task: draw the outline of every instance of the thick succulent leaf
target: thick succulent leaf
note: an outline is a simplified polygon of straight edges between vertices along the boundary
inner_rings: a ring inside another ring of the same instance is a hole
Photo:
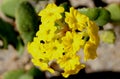
[[[34,9],[30,3],[26,1],[25,1],[21,3],[20,4],[16,9],[16,20],[17,30],[19,31],[20,35],[24,42],[26,44],[31,41],[32,41],[33,37],[34,37],[36,32],[38,29],[39,25],[39,21],[36,13]]]
[[[18,78],[19,79],[33,79],[33,76],[26,74],[23,75]]]
[[[98,26],[102,26],[109,22],[110,20],[110,15],[109,11],[105,10],[107,9],[101,8],[82,8],[84,9],[79,9],[77,10],[81,12],[80,13],[84,14],[90,18],[91,20],[95,21]]]
[[[10,71],[6,72],[3,76],[3,79],[17,79],[24,74],[24,70],[23,69],[19,69],[17,70]]]
[[[100,38],[103,42],[111,44],[115,42],[116,37],[114,31],[112,30],[104,30],[106,31],[102,31],[100,35]]]
[[[20,2],[21,2],[26,0],[3,0],[3,2],[2,2],[0,7],[2,11],[2,12],[11,17],[15,17],[15,10],[17,6],[17,4],[18,6]]]
[[[114,3],[109,5],[105,8],[110,12],[111,16],[111,20],[114,21],[119,21],[120,23],[120,5],[118,4],[117,4]]]
[[[16,47],[18,42],[17,37],[17,35],[15,31],[13,26],[10,24],[6,22],[1,19],[0,20],[0,38],[3,42],[3,46],[1,47],[6,48],[7,48],[7,44],[11,44],[15,47]]]

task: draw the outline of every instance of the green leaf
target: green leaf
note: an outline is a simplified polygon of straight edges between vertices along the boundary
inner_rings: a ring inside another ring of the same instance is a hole
[[[65,2],[59,5],[59,6],[64,8],[66,10],[64,11],[69,11],[70,6],[69,5],[67,2]]]
[[[79,9],[77,10],[81,12],[80,13],[87,15],[91,20],[96,20],[99,15],[99,9],[97,8],[81,8],[83,9]]]
[[[90,18],[90,20],[95,21],[98,26],[103,26],[104,25],[110,21],[110,15],[109,11],[105,10],[107,9],[101,8],[96,8],[98,7],[94,8],[88,8],[78,9],[78,11],[83,14],[84,14]]]
[[[31,75],[35,77],[36,76],[42,76],[43,74],[39,69],[33,66],[30,70],[28,70],[27,74]]]
[[[97,25],[102,26],[109,22],[110,20],[110,14],[107,10],[103,8],[99,8],[99,15],[95,21]]]
[[[6,22],[1,19],[0,20],[0,38],[3,42],[4,46],[3,44],[3,48],[7,48],[7,45],[10,44],[12,44],[15,48],[17,45],[17,41],[18,43],[17,36],[17,35],[15,31],[13,26],[10,24]]]
[[[24,70],[22,69],[18,69],[20,70],[15,70],[6,72],[3,76],[3,79],[17,79],[22,75],[24,74]]]
[[[4,48],[7,49],[8,47],[8,41],[5,39],[8,39],[0,34],[0,39],[2,43],[2,46],[1,44],[0,48]]]
[[[23,2],[22,1],[16,9],[15,16],[16,14],[16,20],[17,30],[19,31],[20,35],[23,40],[24,43],[26,44],[31,41],[32,41],[32,40],[35,35],[35,34],[39,27],[39,20],[37,14],[36,14],[34,9],[30,3],[26,1]]]
[[[15,17],[15,10],[17,6],[17,4],[18,6],[20,2],[24,1],[26,0],[1,0],[3,1],[0,8],[1,8],[2,12],[11,17]]]
[[[111,16],[111,20],[114,21],[119,21],[120,23],[120,5],[118,4],[117,4],[114,3],[109,5],[105,8],[110,12]]]
[[[22,55],[24,52],[24,45],[23,41],[20,37],[19,35],[17,38],[18,42],[17,43],[16,50],[18,51],[19,55]]]
[[[115,38],[115,34],[113,30],[104,30],[106,31],[102,31],[100,35],[100,38],[103,42],[111,44],[115,42],[116,36]]]
[[[26,74],[23,75],[18,78],[19,79],[33,79],[33,76]]]

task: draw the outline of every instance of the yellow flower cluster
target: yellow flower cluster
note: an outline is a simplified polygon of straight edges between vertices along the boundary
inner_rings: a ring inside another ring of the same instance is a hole
[[[84,60],[93,59],[96,57],[96,50],[99,43],[98,30],[98,28],[94,22],[90,21],[88,17],[80,13],[75,9],[72,7],[70,8],[70,12],[66,12],[63,7],[57,6],[53,3],[52,4],[48,4],[48,6],[39,13],[39,16],[41,16],[41,20],[42,24],[39,26],[39,30],[36,34],[36,37],[34,37],[33,42],[29,43],[28,46],[28,50],[30,54],[31,54],[33,58],[32,59],[33,64],[39,67],[41,70],[46,71],[46,70],[52,73],[55,73],[56,69],[53,68],[51,63],[53,62],[57,63],[57,64],[62,71],[63,72],[61,72],[64,77],[68,77],[69,75],[78,73],[80,70],[81,69],[85,67],[85,65],[81,63],[80,62],[80,56],[77,54],[80,49],[83,49],[84,51]]]

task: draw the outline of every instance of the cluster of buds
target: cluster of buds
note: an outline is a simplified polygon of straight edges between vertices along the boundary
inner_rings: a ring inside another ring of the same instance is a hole
[[[40,11],[40,13],[38,14],[41,18],[41,24],[40,24],[38,32],[37,31],[36,36],[31,43],[28,43],[28,51],[32,56],[32,61],[34,65],[39,67],[40,69],[44,71],[48,71],[52,73],[55,73],[56,69],[54,69],[51,65],[52,62],[56,63],[56,65],[58,65],[61,70],[61,74],[65,77],[67,77],[72,74],[77,74],[81,69],[85,67],[85,65],[80,62],[81,58],[79,54],[78,53],[82,48],[84,52],[84,61],[87,61],[88,59],[92,59],[96,58],[97,54],[96,55],[96,50],[98,46],[99,42],[99,38],[98,33],[99,27],[86,16],[82,14],[77,10],[72,7],[70,7],[70,11],[69,12],[65,11],[63,7],[59,6],[57,6],[53,3],[49,4],[48,4],[46,8]]]

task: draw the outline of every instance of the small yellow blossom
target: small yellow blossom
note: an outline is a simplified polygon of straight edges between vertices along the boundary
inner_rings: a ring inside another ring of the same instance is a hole
[[[70,8],[70,12],[71,13],[67,12],[64,14],[66,15],[65,22],[68,23],[69,27],[73,29],[77,29],[81,31],[82,30],[86,27],[85,24],[88,20],[88,17],[82,14],[79,13],[81,12],[79,12],[72,7]]]
[[[72,33],[69,31],[67,31],[66,34],[62,39],[62,43],[64,44],[66,52],[67,51],[68,52],[73,51],[71,52],[75,52],[79,50],[80,50],[81,45],[83,45],[84,41],[81,40],[82,37],[81,34],[77,35],[79,34]],[[82,42],[81,43],[81,41],[82,41]]]
[[[87,41],[84,47],[84,51],[85,57],[84,59],[85,61],[89,59],[93,59],[96,58],[97,54],[96,53],[97,48],[99,44],[99,42],[98,29],[99,29],[96,25],[96,24],[91,21],[88,23],[87,31],[88,29],[87,33],[88,31],[89,38],[90,38],[88,42]]]
[[[77,64],[74,70],[67,70],[63,73],[62,74],[66,79],[69,75],[73,74],[77,74],[80,70],[84,68],[86,66],[83,64],[79,64],[78,66]]]
[[[41,22],[43,23],[47,23],[51,21],[52,21],[52,22],[57,20],[61,18],[62,18],[61,12],[62,14],[64,12],[64,8],[63,7],[59,7],[57,6],[53,3],[51,4],[49,4],[46,8],[41,11],[40,12],[38,15],[41,16]]]
[[[92,59],[96,58],[97,54],[96,55],[97,44],[96,46],[93,42],[92,44],[90,41],[86,43],[84,49],[84,53],[85,55],[84,60],[87,61],[88,59]]]
[[[65,77],[67,77],[71,74],[75,74],[78,73],[80,69],[84,68],[84,65],[80,63],[80,57],[74,54],[72,54],[69,52],[67,53],[61,58],[57,61],[60,66],[60,67],[64,69],[64,72],[61,74]]]
[[[53,42],[54,46],[53,46],[51,51],[53,54],[51,58],[54,59],[58,59],[63,56],[64,51],[65,53],[64,47],[65,46],[58,41],[56,39],[54,43]]]
[[[37,35],[41,40],[50,41],[54,38],[55,34],[55,32],[57,29],[54,25],[54,23],[46,23],[48,24],[44,24],[40,25],[40,30],[36,33],[36,37]]]
[[[33,56],[31,57],[39,59],[41,56],[41,52],[40,54],[41,50],[40,46],[41,48],[41,46],[37,40],[37,38],[34,38],[33,42],[29,43],[28,44],[28,52]],[[36,49],[33,49],[34,48]]]
[[[43,58],[42,59],[48,58],[47,59],[51,56],[49,54],[49,57],[46,53],[46,48],[47,50],[46,44],[40,44],[40,42],[38,42],[38,38],[37,37],[35,38],[34,39],[32,43],[28,43],[28,51],[32,56],[34,58],[39,59]],[[33,49],[34,48],[36,49]]]

